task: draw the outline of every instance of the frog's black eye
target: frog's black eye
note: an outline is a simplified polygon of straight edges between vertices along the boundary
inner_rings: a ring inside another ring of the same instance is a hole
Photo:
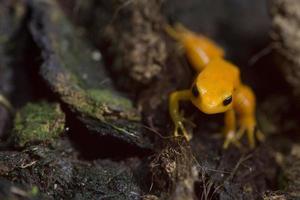
[[[229,105],[232,101],[232,96],[230,96],[226,98],[223,100],[223,105],[225,106]]]
[[[199,92],[197,86],[195,85],[193,85],[191,90],[193,95],[193,96],[197,98],[199,96]]]

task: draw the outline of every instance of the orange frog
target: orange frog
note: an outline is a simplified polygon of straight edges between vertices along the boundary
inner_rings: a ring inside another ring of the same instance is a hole
[[[169,99],[169,109],[170,115],[175,126],[174,136],[179,136],[179,130],[188,141],[193,136],[187,132],[184,125],[185,118],[179,113],[179,101],[190,101],[201,111],[207,114],[225,113],[225,128],[224,132],[225,140],[223,147],[226,148],[232,143],[238,147],[241,145],[239,141],[243,134],[247,133],[249,144],[251,148],[255,148],[255,136],[259,140],[263,140],[265,136],[256,128],[255,105],[255,96],[252,90],[241,82],[240,77],[240,72],[238,67],[224,59],[224,51],[210,39],[198,34],[192,32],[181,25],[177,24],[174,28],[170,26],[166,26],[166,32],[173,38],[178,41],[183,48],[190,63],[197,73],[197,75],[190,89],[172,92]]]

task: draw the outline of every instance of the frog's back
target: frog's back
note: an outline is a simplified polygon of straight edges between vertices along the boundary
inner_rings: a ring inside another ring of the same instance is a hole
[[[187,52],[187,55],[192,54],[198,54],[199,57],[199,51],[201,51],[206,54],[209,59],[220,58],[224,57],[224,53],[225,54],[222,48],[218,46],[215,42],[201,35],[197,35],[192,33],[187,33],[183,35],[182,42]]]
[[[182,43],[185,49],[188,59],[193,67],[199,72],[203,70],[203,69],[210,61],[211,60],[224,57],[224,51],[212,41],[211,40],[200,35],[196,35],[192,33],[184,33],[182,39]]]
[[[229,86],[233,85],[233,87],[237,87],[240,83],[240,74],[239,70],[236,66],[229,62],[224,60],[225,59],[219,58],[221,59],[215,59],[210,61],[208,64],[199,75],[198,80],[200,80],[205,83],[214,85],[217,84],[224,84]]]

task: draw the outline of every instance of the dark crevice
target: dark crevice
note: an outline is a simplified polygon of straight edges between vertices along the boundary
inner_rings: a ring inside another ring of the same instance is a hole
[[[70,139],[73,143],[75,147],[79,152],[82,159],[87,160],[104,159],[109,158],[115,160],[123,160],[132,157],[145,157],[150,155],[150,150],[142,149],[130,144],[124,142],[119,139],[115,138],[111,136],[104,136],[99,133],[90,130],[70,111],[66,105],[64,105],[63,109],[66,114],[66,126],[68,130],[68,134]]]
[[[8,51],[8,53],[14,55],[15,59],[11,60],[9,64],[13,69],[13,81],[14,89],[12,93],[12,101],[13,105],[17,108],[24,106],[27,102],[34,101],[46,100],[51,102],[56,100],[56,98],[52,91],[49,88],[46,83],[42,78],[39,73],[39,67],[42,63],[41,52],[35,43],[28,29],[28,23],[30,19],[30,14],[28,13],[24,20],[21,27],[11,39]]]

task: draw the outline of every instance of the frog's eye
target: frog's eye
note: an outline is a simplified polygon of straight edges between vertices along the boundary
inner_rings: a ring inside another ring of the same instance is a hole
[[[195,85],[193,85],[191,90],[193,95],[193,96],[197,98],[199,96],[199,92],[197,86]]]
[[[232,101],[232,96],[230,96],[226,98],[223,100],[223,105],[225,106],[229,105]]]

